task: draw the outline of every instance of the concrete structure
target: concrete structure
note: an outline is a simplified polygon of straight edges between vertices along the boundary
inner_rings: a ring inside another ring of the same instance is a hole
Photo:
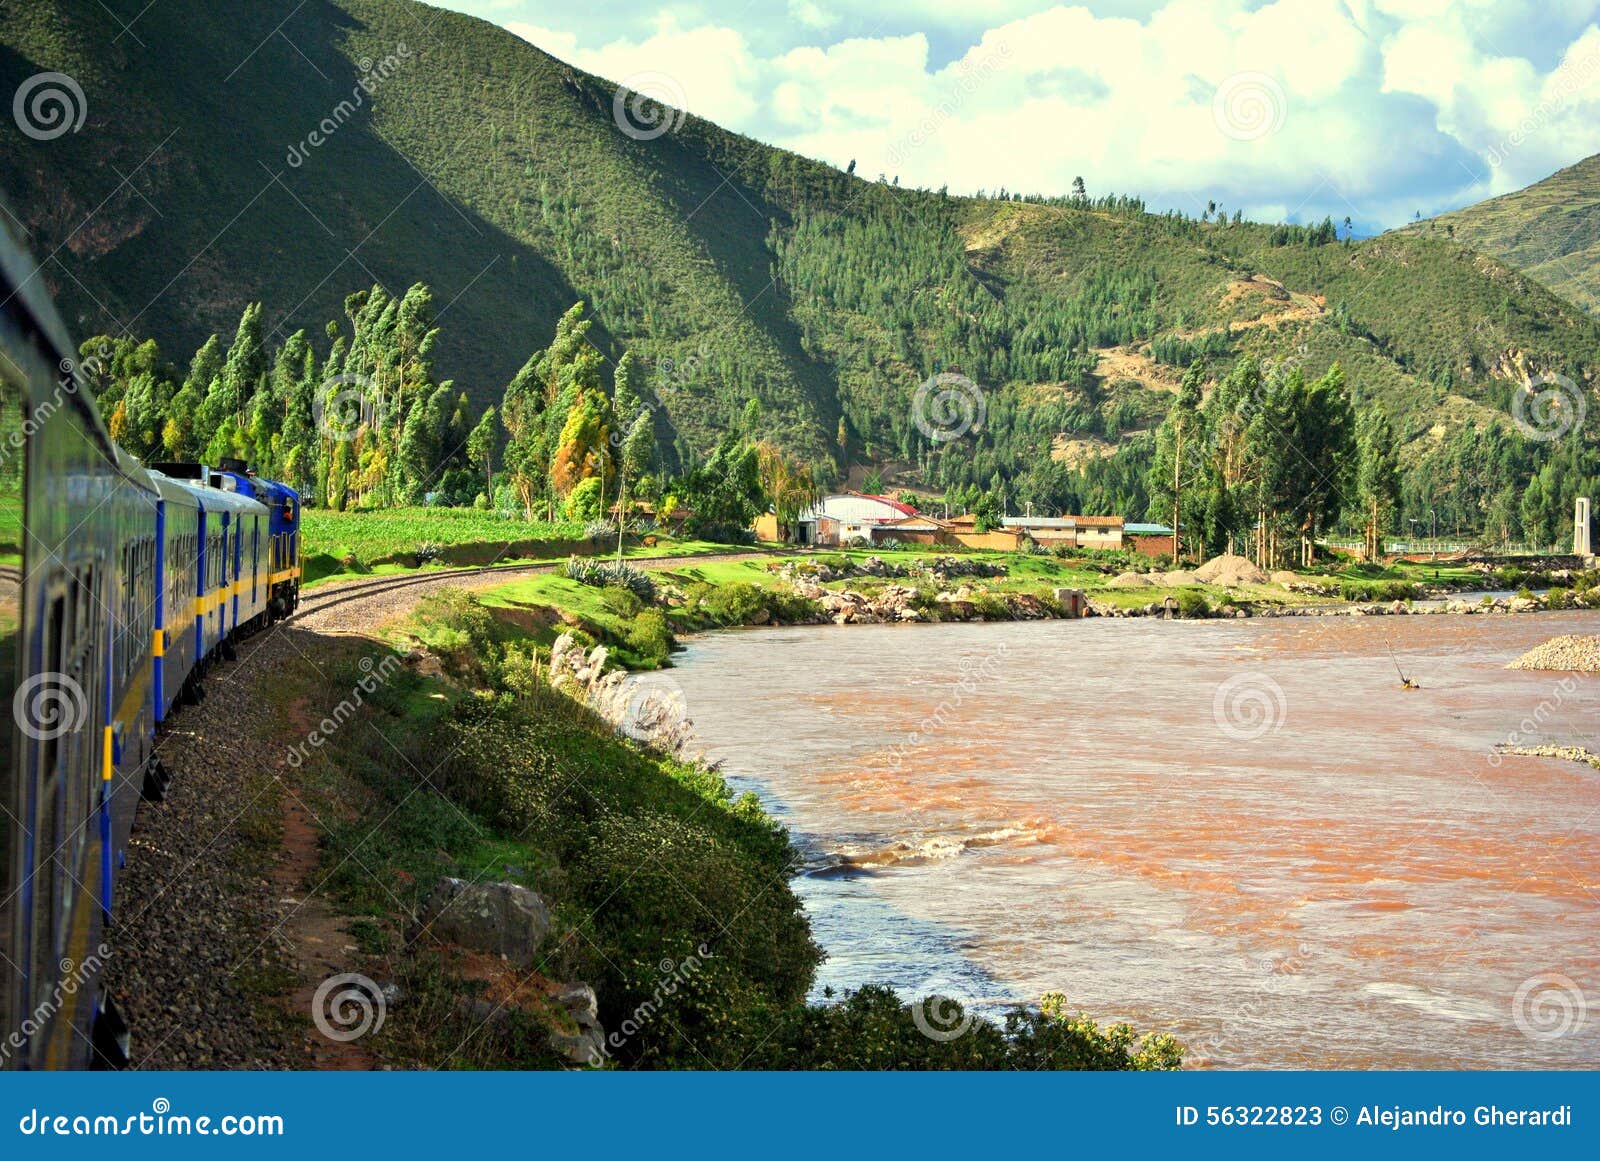
[[[858,540],[872,541],[874,527],[916,515],[915,508],[889,497],[847,492],[829,495],[801,514],[797,522],[797,543],[837,546]]]
[[[1591,503],[1588,497],[1577,497],[1575,504],[1574,533],[1574,554],[1584,558],[1587,564],[1594,553],[1592,538]]]

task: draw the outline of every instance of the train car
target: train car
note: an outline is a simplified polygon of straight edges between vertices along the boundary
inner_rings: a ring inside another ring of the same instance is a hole
[[[299,496],[291,489],[242,470],[218,473],[199,465],[167,465],[167,471],[148,470],[114,445],[87,390],[77,356],[29,261],[0,216],[0,666],[12,680],[12,714],[0,738],[0,1020],[0,1068],[116,1066],[127,1062],[128,1032],[99,979],[110,953],[116,879],[142,800],[160,800],[170,779],[157,754],[157,727],[200,691],[200,677],[218,657],[231,657],[236,638],[293,610],[299,595]]]
[[[201,650],[199,629],[200,567],[200,542],[203,534],[202,501],[193,489],[155,470],[151,475],[160,495],[157,512],[157,572],[162,581],[157,592],[156,625],[153,640],[153,706],[156,723],[164,722],[178,703],[194,699],[194,672]]]
[[[129,471],[78,380],[78,355],[43,291],[42,280],[8,231],[0,237],[0,510],[0,554],[5,571],[0,593],[0,659],[11,676],[12,711],[0,749],[1,834],[6,850],[0,939],[5,1035],[0,1062],[11,1067],[64,1067],[84,1064],[90,1043],[114,1059],[121,1029],[114,1008],[90,981],[105,963],[106,868],[114,863],[114,805],[124,789],[117,777],[114,718],[138,679],[138,664],[115,654],[130,593],[147,582],[120,546],[141,541],[138,521],[150,517],[150,482]]]
[[[269,623],[288,615],[297,607],[301,572],[299,553],[299,531],[300,495],[295,489],[278,482],[262,479],[236,459],[221,462],[221,472],[236,492],[250,496],[266,506],[269,512],[268,579],[269,592],[267,613]]]

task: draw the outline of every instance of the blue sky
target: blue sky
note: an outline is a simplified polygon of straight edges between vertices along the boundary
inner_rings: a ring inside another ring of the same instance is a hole
[[[445,0],[446,6],[501,24],[554,56],[765,141],[873,176],[899,176],[902,185],[1063,193],[1082,175],[1091,194],[1132,192],[1154,207],[1200,212],[1211,200],[1261,220],[1351,219],[1365,233],[1516,189],[1600,150],[1600,0],[1112,0],[1074,7],[1031,0],[612,0],[604,4],[516,0]]]

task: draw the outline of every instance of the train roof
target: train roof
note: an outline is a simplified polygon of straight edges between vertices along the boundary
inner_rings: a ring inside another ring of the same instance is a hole
[[[149,474],[163,500],[169,502],[175,502],[187,507],[199,509],[201,505],[200,489],[190,486],[186,482],[173,479],[158,471],[149,470]]]
[[[23,374],[18,384],[34,406],[63,404],[78,411],[92,436],[99,440],[107,454],[114,447],[91,393],[84,389],[78,371],[79,353],[48,294],[39,263],[35,262],[11,224],[18,220],[0,198],[0,289],[6,293],[0,304],[0,326],[6,333],[4,340],[13,362],[22,359],[33,365],[17,367]]]
[[[116,446],[115,452],[117,467],[123,476],[143,489],[153,498],[160,494],[151,472],[142,465],[137,459],[126,452],[120,446]]]
[[[249,473],[226,470],[219,473],[224,477],[234,482],[236,489],[242,493],[255,495],[259,498],[269,498],[279,501],[292,500],[298,502],[299,498],[298,492],[286,484]]]
[[[168,496],[175,492],[187,496],[190,503],[197,503],[202,510],[210,512],[227,511],[260,515],[268,514],[267,507],[251,497],[190,479],[174,479],[156,471],[151,471],[150,475],[160,483],[163,496]]]

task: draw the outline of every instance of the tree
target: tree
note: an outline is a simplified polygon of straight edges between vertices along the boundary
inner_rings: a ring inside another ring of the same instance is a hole
[[[1392,527],[1399,503],[1399,470],[1392,427],[1382,407],[1373,402],[1364,410],[1357,425],[1357,462],[1355,487],[1364,534],[1363,556],[1370,562],[1382,557],[1384,533]]]
[[[1182,555],[1184,498],[1204,476],[1203,422],[1200,415],[1203,363],[1196,363],[1186,371],[1177,395],[1157,433],[1155,455],[1149,474],[1149,491],[1153,507],[1164,507],[1163,515],[1169,514],[1174,532],[1175,558]]]
[[[483,470],[485,482],[485,494],[492,499],[493,491],[493,457],[498,441],[495,408],[491,405],[484,412],[476,425],[467,437],[466,448],[469,460]]]

